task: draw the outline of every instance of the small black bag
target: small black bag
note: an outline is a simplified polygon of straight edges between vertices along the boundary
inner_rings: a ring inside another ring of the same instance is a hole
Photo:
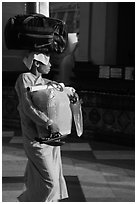
[[[65,49],[67,43],[68,35],[66,30],[66,26],[64,22],[58,19],[49,18],[41,14],[30,14],[26,15],[18,15],[11,18],[8,21],[5,28],[5,39],[6,45],[8,49],[21,50],[25,50],[36,51],[46,53],[56,52],[57,53],[62,53]]]

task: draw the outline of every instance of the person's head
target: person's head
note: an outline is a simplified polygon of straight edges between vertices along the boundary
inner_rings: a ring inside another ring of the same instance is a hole
[[[48,64],[45,64],[40,61],[34,60],[33,61],[32,68],[30,69],[37,69],[38,72],[42,74],[48,74],[50,71],[50,69],[51,65],[49,61]]]
[[[42,53],[38,53],[32,52],[26,57],[25,57],[23,61],[24,63],[30,71],[35,71],[35,70],[40,73],[43,74],[47,74],[51,71],[50,70],[51,65],[49,61],[50,59],[50,57]]]

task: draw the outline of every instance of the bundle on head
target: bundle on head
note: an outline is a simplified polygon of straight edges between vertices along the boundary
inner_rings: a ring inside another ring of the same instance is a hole
[[[17,15],[9,19],[5,27],[5,39],[6,45],[8,49],[26,50],[37,51],[37,52],[50,53],[54,52],[57,53],[61,53],[65,50],[67,43],[68,38],[67,29],[65,23],[59,19],[49,18],[41,14],[31,14],[27,15]]]

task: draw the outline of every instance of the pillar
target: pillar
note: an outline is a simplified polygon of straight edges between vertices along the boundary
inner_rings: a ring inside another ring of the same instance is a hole
[[[39,13],[45,15],[47,17],[49,17],[49,2],[47,1],[45,2],[37,2],[36,5],[36,9],[37,13]]]
[[[91,61],[95,64],[99,64],[106,65],[106,64],[115,65],[116,63],[116,56],[117,36],[117,27],[118,7],[118,3],[116,2],[94,2],[92,3],[91,18],[90,37],[91,37],[90,44],[90,51],[89,49],[90,61]]]
[[[117,63],[117,41],[118,41],[117,37],[118,21],[118,3],[116,2],[111,2],[107,3],[106,20],[106,33],[105,40],[106,38],[105,47],[105,57],[104,62],[105,64],[116,65]]]
[[[79,39],[79,53],[77,59],[77,61],[88,61],[89,59],[88,55],[89,51],[89,35],[90,25],[90,21],[91,19],[89,18],[90,14],[90,3],[88,2],[81,2],[79,3],[80,7],[80,27],[79,34],[80,32]]]
[[[93,3],[92,4],[92,12],[91,19],[92,21],[90,31],[91,31],[90,52],[90,61],[91,61],[96,64],[104,64],[105,56],[105,44],[106,26],[106,13],[107,7],[106,3],[102,2],[97,2]]]
[[[45,2],[30,2],[26,3],[26,12],[27,14],[34,13],[39,13],[44,15],[48,17],[49,17],[49,2],[47,1]]]

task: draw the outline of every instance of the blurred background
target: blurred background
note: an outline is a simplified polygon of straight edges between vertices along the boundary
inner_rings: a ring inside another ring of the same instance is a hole
[[[66,22],[68,34],[68,42],[65,51],[61,54],[52,53],[51,58],[52,68],[50,73],[44,77],[61,82],[68,86],[73,86],[77,91],[82,101],[82,108],[84,127],[84,131],[80,139],[76,135],[76,131],[73,123],[72,128],[72,133],[66,140],[66,144],[61,147],[64,175],[66,180],[69,193],[69,198],[62,202],[135,202],[135,2],[45,2],[2,2],[2,159],[3,163],[2,168],[2,198],[3,202],[17,202],[16,198],[22,191],[24,187],[24,173],[27,161],[23,146],[23,140],[21,132],[19,115],[17,110],[18,100],[14,87],[16,79],[20,73],[28,71],[22,62],[26,51],[16,50],[8,50],[5,45],[4,32],[5,26],[9,18],[19,14],[41,13],[48,17],[57,18]]]
[[[82,137],[101,141],[103,140],[115,143],[126,144],[134,146],[135,128],[134,122],[135,120],[135,2],[2,2],[2,126],[3,130],[11,130],[20,129],[20,122],[17,110],[18,100],[14,88],[16,79],[19,74],[27,71],[22,61],[26,51],[14,50],[8,50],[5,45],[4,30],[6,24],[9,18],[19,14],[41,13],[49,17],[61,19],[66,22],[68,33],[68,43],[65,52],[61,54],[51,54],[52,69],[48,77],[59,82],[64,82],[65,85],[73,86],[79,94],[83,102],[82,106],[84,121],[84,132]]]

